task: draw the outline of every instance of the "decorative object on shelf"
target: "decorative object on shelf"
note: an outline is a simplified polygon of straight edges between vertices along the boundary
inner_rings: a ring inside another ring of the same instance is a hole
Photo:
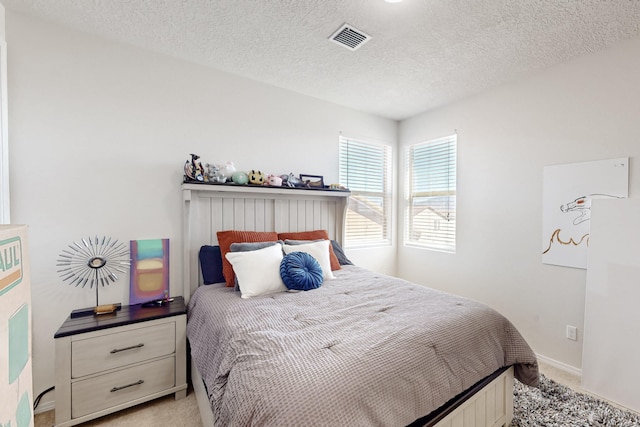
[[[259,170],[251,170],[251,171],[248,175],[250,184],[259,185],[263,185],[265,182],[265,177],[264,173]]]
[[[206,163],[205,166],[205,182],[219,183],[223,183],[226,181],[226,177],[224,175],[221,171],[218,165]]]
[[[169,295],[169,239],[159,239],[135,240],[130,241],[131,260],[129,304],[131,305],[143,303],[152,300],[168,299]]]
[[[249,177],[247,173],[243,171],[238,171],[233,173],[232,178],[233,183],[243,185],[248,183],[249,181]]]
[[[190,179],[195,181],[204,182],[204,170],[202,165],[199,160],[200,156],[194,153],[190,154],[191,158],[185,162],[184,169],[184,173],[186,177]]]
[[[100,238],[96,236],[92,238],[82,238],[80,243],[74,242],[68,246],[71,250],[63,249],[59,256],[56,266],[61,268],[57,271],[64,282],[70,280],[69,284],[84,287],[88,284],[92,289],[95,285],[96,299],[96,307],[73,311],[78,315],[109,312],[115,311],[120,307],[120,303],[111,305],[113,309],[107,312],[104,306],[100,306],[98,293],[99,285],[104,286],[119,279],[115,272],[125,273],[130,264],[129,254],[125,244],[106,236]]]
[[[233,175],[235,171],[236,173],[236,169],[233,162],[229,161],[228,160],[225,164],[221,165],[219,165],[219,169],[225,178],[225,181],[231,181]]]
[[[333,183],[329,185],[329,189],[331,190],[335,190],[348,191],[348,188],[338,183]]]
[[[267,178],[266,184],[270,186],[274,186],[278,187],[282,186],[283,180],[281,177],[274,175],[268,175]]]
[[[323,176],[315,175],[300,174],[300,181],[302,181],[304,187],[311,188],[324,188],[324,183]]]
[[[283,186],[292,187],[303,187],[304,185],[302,181],[292,173],[287,174],[289,175],[280,175],[283,180]]]

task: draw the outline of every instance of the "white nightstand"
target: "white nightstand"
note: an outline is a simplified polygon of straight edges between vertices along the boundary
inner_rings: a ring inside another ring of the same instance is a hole
[[[176,297],[173,301],[158,307],[144,308],[139,305],[125,306],[115,313],[103,315],[68,318],[55,334],[55,363],[55,417],[56,427],[74,425],[172,393],[179,399],[186,396],[186,308],[182,297]]]

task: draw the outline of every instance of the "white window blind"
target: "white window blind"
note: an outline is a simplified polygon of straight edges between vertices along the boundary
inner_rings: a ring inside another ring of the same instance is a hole
[[[405,241],[408,244],[455,253],[456,245],[456,155],[457,136],[453,136],[416,144],[407,147],[406,154],[406,165],[408,189],[408,196],[406,212]]]
[[[390,244],[391,196],[390,192],[391,164],[391,147],[387,145],[366,142],[340,137],[339,164],[340,183],[350,189],[351,194],[346,215],[345,236],[345,246],[372,246]]]

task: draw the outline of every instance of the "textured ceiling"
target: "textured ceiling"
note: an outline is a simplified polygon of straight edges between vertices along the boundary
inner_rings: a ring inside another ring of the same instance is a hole
[[[640,0],[408,0],[395,4],[373,0],[1,0],[7,9],[34,16],[80,30],[191,61],[363,111],[398,120],[406,118],[569,59],[603,49],[620,41],[640,36]],[[355,53],[329,41],[328,37],[345,22],[373,37]]]

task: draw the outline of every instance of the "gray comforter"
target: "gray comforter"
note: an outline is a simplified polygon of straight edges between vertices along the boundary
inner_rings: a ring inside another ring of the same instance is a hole
[[[387,426],[406,425],[438,408],[450,399],[503,366],[514,365],[516,378],[529,385],[537,385],[538,373],[535,355],[516,329],[508,320],[483,304],[352,266],[346,266],[317,290],[295,293],[285,292],[243,300],[232,288],[215,285],[199,287],[190,300],[187,332],[194,361],[205,382],[216,424],[226,426],[264,425]]]

